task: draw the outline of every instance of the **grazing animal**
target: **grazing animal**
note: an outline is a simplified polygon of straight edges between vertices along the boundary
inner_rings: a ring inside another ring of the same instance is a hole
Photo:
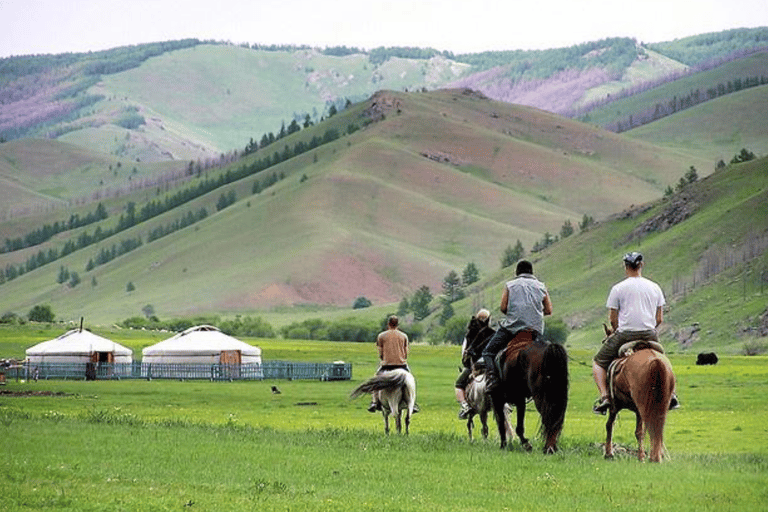
[[[493,407],[501,441],[500,447],[505,448],[507,444],[504,411],[505,404],[514,405],[518,414],[515,431],[524,449],[531,451],[532,447],[524,435],[524,422],[527,399],[532,398],[541,417],[541,433],[544,439],[544,454],[551,454],[557,452],[557,442],[563,427],[568,399],[569,378],[568,369],[568,357],[565,348],[560,345],[538,339],[529,342],[525,348],[519,352],[508,350],[503,357],[503,361],[500,385],[491,391]],[[509,346],[520,345],[521,338],[533,336],[530,331],[521,331],[510,341]]]
[[[402,368],[383,372],[360,384],[351,394],[351,398],[355,398],[363,394],[368,394],[374,392],[380,392],[379,399],[384,420],[386,434],[390,433],[389,416],[394,414],[397,433],[402,433],[401,411],[405,411],[405,435],[409,434],[409,427],[416,400],[416,384],[415,379],[411,373]]]
[[[486,393],[485,386],[486,374],[482,373],[474,373],[466,387],[465,392],[465,397],[467,402],[470,406],[471,410],[467,418],[467,428],[469,440],[473,441],[474,416],[479,416],[481,424],[481,434],[484,439],[488,439],[489,430],[487,422],[488,413],[492,411],[492,401],[490,395]],[[513,435],[508,421],[509,407],[505,404],[504,416],[505,430],[510,438]]]
[[[718,360],[718,356],[713,352],[707,352],[705,353],[699,353],[697,357],[696,365],[713,365],[717,364]]]
[[[661,462],[664,448],[663,433],[667,414],[675,387],[675,378],[670,362],[664,354],[651,348],[647,341],[639,341],[626,344],[620,350],[621,358],[617,359],[609,370],[609,387],[611,391],[611,404],[606,425],[605,458],[613,458],[613,445],[612,441],[613,425],[619,411],[626,408],[636,413],[636,424],[635,435],[638,442],[638,460],[643,461],[646,455],[643,446],[646,430],[649,434],[651,443],[650,461]]]
[[[272,387],[271,385],[271,392],[274,394],[281,394],[281,392],[278,387],[273,385]]]

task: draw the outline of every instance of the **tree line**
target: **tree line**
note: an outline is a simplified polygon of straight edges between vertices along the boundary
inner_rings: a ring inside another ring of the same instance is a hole
[[[271,155],[267,154],[263,158],[255,159],[248,165],[243,164],[238,169],[229,169],[215,178],[203,177],[197,184],[186,187],[170,195],[166,195],[164,200],[154,200],[147,202],[138,212],[136,202],[128,202],[124,213],[120,215],[116,226],[111,229],[104,229],[99,225],[92,235],[86,231],[77,236],[76,240],[68,239],[61,251],[53,248],[42,250],[28,258],[26,262],[18,265],[8,264],[0,274],[0,285],[83,248],[98,242],[193,200],[226,185],[263,171],[282,162],[340,138],[339,130],[330,127],[320,136],[314,135],[308,144],[300,140],[291,148],[285,145],[283,151],[276,151]],[[257,193],[277,182],[278,176],[274,173],[261,182],[257,180],[253,187],[253,193]],[[233,203],[235,198],[227,195],[216,204],[219,210]],[[100,202],[97,211],[101,215],[107,214]],[[9,245],[13,246],[15,242],[11,241]]]
[[[39,245],[50,240],[54,236],[63,232],[83,227],[107,219],[108,215],[106,209],[100,201],[95,210],[82,217],[78,214],[72,214],[68,221],[57,221],[52,224],[47,224],[22,236],[12,239],[6,238],[4,245],[0,250],[0,253],[5,253],[12,252]]]
[[[703,92],[700,88],[694,89],[684,95],[675,95],[664,102],[657,102],[654,106],[637,113],[629,115],[604,127],[606,129],[619,133],[635,128],[711,100],[746,89],[768,84],[768,77],[763,75],[738,78],[709,87]]]

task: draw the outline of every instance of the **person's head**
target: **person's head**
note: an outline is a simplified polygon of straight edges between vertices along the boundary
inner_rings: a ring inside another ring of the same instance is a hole
[[[526,260],[522,260],[518,262],[516,269],[516,275],[527,274],[533,274],[533,267],[531,262]]]
[[[624,255],[623,260],[626,269],[630,270],[635,271],[639,270],[643,265],[643,255],[639,252],[631,252]]]
[[[397,328],[399,324],[398,316],[394,315],[390,315],[388,319],[388,327],[393,328]]]
[[[482,308],[476,313],[475,317],[478,321],[484,324],[488,324],[490,320],[490,316],[491,314],[489,310],[484,308]]]

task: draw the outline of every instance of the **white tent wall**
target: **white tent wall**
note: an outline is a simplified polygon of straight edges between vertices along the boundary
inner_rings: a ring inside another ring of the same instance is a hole
[[[259,367],[259,374],[262,361],[260,348],[250,345],[225,334],[215,327],[206,325],[191,328],[168,339],[142,350],[142,374],[148,377],[181,378],[208,378],[200,372],[213,372],[218,371],[213,367],[220,365],[227,367],[226,371],[236,371],[240,368],[248,368]],[[211,375],[210,378],[217,378],[219,375]]]
[[[129,364],[133,362],[132,350],[119,344],[85,330],[68,330],[68,332],[54,339],[34,345],[26,350],[27,361],[31,364],[52,363],[82,363],[97,362],[107,360],[111,363],[120,364]]]

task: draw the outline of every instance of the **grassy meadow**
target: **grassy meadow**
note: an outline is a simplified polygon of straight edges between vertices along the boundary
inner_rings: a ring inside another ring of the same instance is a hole
[[[661,465],[638,463],[634,457],[634,417],[628,410],[620,414],[614,441],[621,446],[616,461],[602,458],[605,419],[590,413],[595,393],[590,370],[591,350],[571,349],[569,408],[558,455],[546,457],[540,453],[541,441],[534,439],[534,453],[523,452],[515,441],[508,452],[500,451],[493,421],[490,440],[467,441],[465,423],[457,420],[453,389],[458,363],[458,347],[414,345],[410,361],[417,380],[420,413],[413,417],[410,436],[384,436],[381,415],[366,413],[367,399],[349,400],[349,392],[376,369],[374,344],[245,339],[262,347],[265,359],[304,361],[344,360],[353,363],[352,382],[283,381],[215,383],[204,381],[53,381],[23,382],[12,379],[0,391],[0,425],[4,455],[0,468],[3,510],[61,509],[66,510],[379,510],[386,508],[397,510],[604,510],[617,507],[627,510],[761,510],[768,499],[768,399],[763,392],[768,373],[768,357],[722,356],[717,366],[696,366],[694,354],[671,355],[683,408],[669,414],[665,435],[668,460]],[[27,328],[2,332],[2,354],[16,353],[17,347],[49,334]],[[119,341],[138,351],[162,335],[126,332]],[[539,419],[530,403],[525,428],[534,437]],[[269,391],[273,383],[282,389],[278,396]]]

